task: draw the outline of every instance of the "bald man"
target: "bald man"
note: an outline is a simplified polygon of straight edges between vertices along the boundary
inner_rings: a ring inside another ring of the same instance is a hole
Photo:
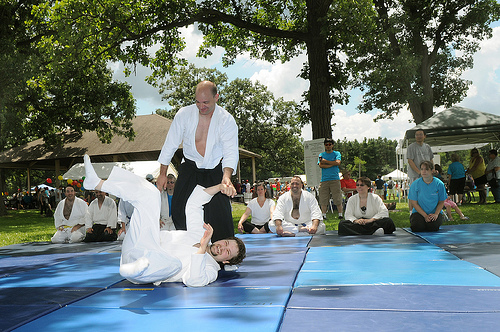
[[[167,170],[173,156],[182,142],[184,159],[179,168],[179,172],[172,201],[172,219],[177,230],[186,230],[185,206],[189,197],[196,186],[210,187],[219,184],[233,186],[231,177],[235,172],[238,161],[238,128],[234,119],[226,110],[217,105],[218,97],[217,88],[215,84],[209,81],[203,81],[197,85],[195,93],[195,104],[181,108],[175,116],[158,159],[161,165],[160,174],[157,180],[157,188],[161,191],[166,190],[167,180]],[[213,227],[212,243],[234,235],[234,230],[229,196],[218,193],[204,208],[204,220]]]

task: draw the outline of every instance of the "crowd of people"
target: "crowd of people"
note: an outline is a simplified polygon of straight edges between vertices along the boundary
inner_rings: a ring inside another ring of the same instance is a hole
[[[54,208],[55,208],[62,198],[64,187],[61,186],[57,189],[44,186],[36,186],[33,193],[19,190],[12,195],[9,199],[5,201],[5,206],[9,208],[18,210],[25,209],[39,209],[42,216],[52,217]]]

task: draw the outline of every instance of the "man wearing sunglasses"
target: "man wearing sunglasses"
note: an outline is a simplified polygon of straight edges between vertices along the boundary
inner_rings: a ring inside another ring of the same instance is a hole
[[[341,153],[333,150],[334,141],[330,138],[326,138],[324,141],[325,149],[319,156],[318,164],[322,171],[321,182],[319,188],[319,197],[322,214],[324,219],[326,218],[326,214],[331,197],[338,210],[339,219],[342,219],[343,208],[342,205],[342,193],[339,172],[339,167],[341,163]]]

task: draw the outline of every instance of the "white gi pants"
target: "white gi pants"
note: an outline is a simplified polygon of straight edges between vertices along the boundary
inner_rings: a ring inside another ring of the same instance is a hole
[[[149,283],[164,280],[177,273],[181,268],[181,263],[179,259],[171,255],[160,247],[160,228],[159,224],[161,199],[160,198],[160,191],[152,184],[146,180],[130,172],[118,167],[114,167],[109,177],[103,184],[101,190],[116,196],[132,204],[135,209],[132,215],[129,228],[122,245],[121,264],[131,263],[142,257],[148,258],[149,266],[141,275],[132,277],[124,276],[133,283]]]

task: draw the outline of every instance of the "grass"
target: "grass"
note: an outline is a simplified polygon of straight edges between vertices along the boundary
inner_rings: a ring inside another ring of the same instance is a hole
[[[0,217],[0,246],[4,246],[19,243],[49,241],[55,232],[54,219],[51,217],[45,217],[41,216],[39,210],[9,210],[8,215]]]
[[[55,232],[54,222],[53,218],[40,216],[39,210],[10,210],[7,216],[0,217],[0,246],[6,246],[12,244],[31,242],[37,242],[50,241],[50,239]],[[498,216],[499,204],[493,204],[493,199],[490,192],[488,199],[489,204],[483,205],[479,205],[475,203],[465,204],[460,207],[463,213],[471,219],[469,220],[460,220],[456,213],[452,214],[455,220],[446,222],[445,224],[495,223],[500,225],[500,219]],[[410,227],[408,207],[406,202],[398,202],[395,211],[390,211],[390,216],[398,228]],[[233,220],[235,233],[238,233],[237,226],[238,222],[247,207],[241,203],[233,203]],[[329,212],[325,222],[327,230],[337,230],[339,220],[336,213]]]

